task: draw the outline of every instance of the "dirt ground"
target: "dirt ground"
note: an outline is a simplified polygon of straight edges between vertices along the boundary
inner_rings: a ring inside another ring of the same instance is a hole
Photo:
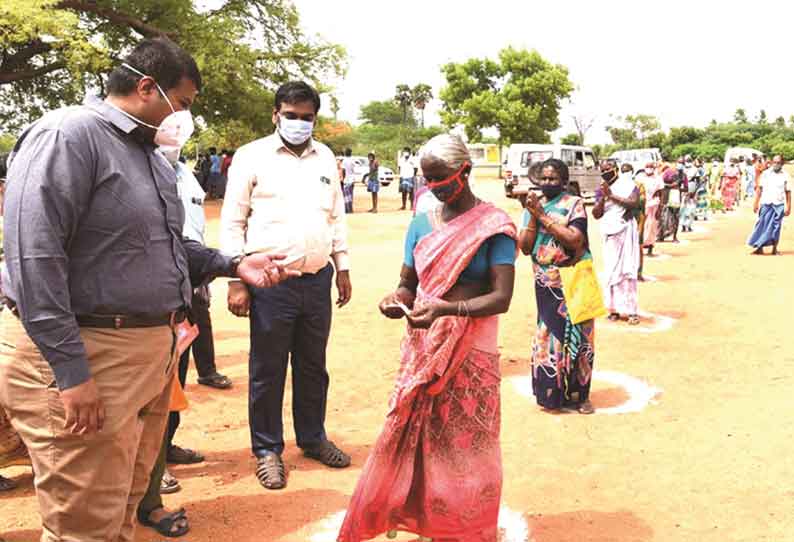
[[[597,327],[596,370],[633,377],[660,391],[650,403],[606,374],[594,380],[592,399],[599,412],[592,416],[543,413],[524,392],[536,312],[530,259],[523,257],[518,261],[516,289],[511,310],[501,321],[504,488],[502,502],[528,524],[528,539],[536,542],[757,541],[794,540],[794,462],[789,458],[794,432],[791,416],[794,349],[790,340],[794,299],[794,219],[788,219],[781,246],[784,256],[753,257],[744,244],[754,221],[747,204],[738,212],[698,224],[700,231],[680,236],[686,243],[659,245],[660,258],[646,260],[646,273],[658,279],[640,286],[640,308],[649,313],[638,330],[600,320]],[[294,445],[288,389],[284,412],[288,443],[284,457],[290,471],[289,486],[281,492],[264,491],[254,477],[247,422],[247,378],[248,324],[225,311],[226,283],[214,283],[213,317],[219,369],[235,381],[232,390],[218,391],[196,385],[194,369],[189,376],[188,395],[191,403],[175,440],[181,445],[201,449],[209,458],[205,464],[172,468],[184,490],[165,499],[169,507],[185,506],[193,529],[183,540],[202,542],[219,540],[285,542],[334,540],[328,517],[344,510],[370,448],[380,430],[398,360],[398,347],[404,324],[380,318],[376,302],[396,285],[409,213],[399,211],[396,185],[383,190],[380,215],[361,213],[349,217],[353,264],[353,302],[335,314],[329,349],[330,391],[327,426],[331,438],[353,455],[353,467],[334,472],[302,457]],[[0,495],[0,535],[9,542],[38,540],[38,514],[29,468],[11,468],[2,473],[19,481],[20,489]],[[502,197],[500,182],[480,180],[474,191],[505,208],[518,220],[519,205]],[[211,245],[217,241],[219,204],[208,205]],[[598,225],[591,219],[590,232],[597,267],[600,261]],[[163,540],[153,530],[138,528],[137,542]],[[358,211],[369,209],[367,195],[359,186],[356,204]]]

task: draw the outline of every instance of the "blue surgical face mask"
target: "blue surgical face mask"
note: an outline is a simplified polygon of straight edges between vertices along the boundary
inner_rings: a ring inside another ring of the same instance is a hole
[[[295,145],[301,145],[307,141],[312,135],[314,123],[298,119],[287,119],[279,114],[279,133],[284,140],[290,144]]]

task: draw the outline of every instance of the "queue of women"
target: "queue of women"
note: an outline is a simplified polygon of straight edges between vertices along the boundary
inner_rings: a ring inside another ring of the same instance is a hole
[[[357,542],[402,529],[436,541],[496,541],[502,474],[499,439],[500,423],[499,369],[497,347],[498,315],[508,311],[512,297],[516,248],[533,260],[538,319],[532,352],[532,384],[537,403],[548,411],[567,409],[590,415],[594,410],[589,395],[595,356],[594,319],[605,314],[610,321],[626,320],[629,325],[638,325],[638,281],[642,279],[642,254],[681,228],[691,232],[693,220],[708,218],[709,197],[705,177],[688,158],[674,168],[650,163],[636,177],[630,165],[602,164],[602,181],[591,215],[601,222],[605,279],[603,298],[595,274],[588,235],[588,218],[583,199],[566,191],[570,175],[566,164],[553,158],[530,167],[529,176],[541,193],[531,192],[521,200],[524,208],[519,231],[506,213],[475,197],[468,182],[473,163],[464,142],[454,135],[437,135],[419,153],[427,187],[442,204],[413,218],[406,237],[404,259],[397,288],[380,302],[380,311],[388,318],[408,320],[399,373],[383,430],[363,470],[338,537],[338,542]],[[765,179],[756,192],[756,208],[760,194],[773,184]]]
[[[642,280],[642,253],[652,254],[654,244],[671,236],[676,241],[680,224],[691,229],[691,220],[707,217],[711,190],[699,184],[709,177],[703,173],[686,180],[687,160],[673,168],[649,164],[635,175],[629,165],[605,161],[592,215],[601,225],[603,244],[603,291],[597,283],[588,234],[588,215],[582,198],[567,191],[569,169],[561,160],[550,159],[530,167],[530,177],[539,189],[523,197],[521,227],[517,228],[507,213],[477,198],[469,184],[473,161],[462,139],[446,133],[432,138],[419,153],[426,186],[441,204],[416,215],[408,228],[398,286],[379,303],[382,314],[391,319],[407,318],[408,325],[401,349],[400,368],[382,431],[362,471],[338,537],[338,542],[356,542],[403,530],[440,541],[496,541],[502,479],[500,440],[500,374],[497,344],[499,315],[508,311],[513,293],[517,251],[532,258],[537,306],[537,321],[531,359],[532,386],[538,405],[549,411],[568,409],[587,415],[594,412],[589,395],[595,356],[594,331],[596,317],[638,325],[638,281]],[[17,462],[23,460],[15,443],[5,443],[7,455]],[[774,215],[790,213],[790,191],[785,211],[773,207]],[[734,192],[729,185],[723,192],[729,201]],[[728,179],[735,172],[726,167]]]

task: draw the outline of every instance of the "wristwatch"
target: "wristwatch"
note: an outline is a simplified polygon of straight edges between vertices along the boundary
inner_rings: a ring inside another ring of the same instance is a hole
[[[245,255],[240,254],[234,257],[230,260],[229,269],[229,276],[235,278],[237,277],[237,269],[241,261],[244,259]]]

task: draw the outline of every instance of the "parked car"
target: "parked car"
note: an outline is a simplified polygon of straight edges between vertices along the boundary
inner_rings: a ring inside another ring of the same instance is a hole
[[[568,191],[575,195],[579,195],[587,199],[593,199],[601,180],[600,172],[596,164],[594,153],[590,147],[553,144],[512,144],[509,149],[503,175],[506,197],[515,198],[527,194],[529,190],[536,190],[535,185],[530,182],[528,175],[529,168],[532,164],[544,161],[550,158],[556,158],[562,160],[569,168],[570,177]]]
[[[746,159],[751,158],[755,155],[759,157],[763,157],[764,153],[759,150],[751,148],[738,147],[734,147],[728,149],[725,154],[724,159],[724,163],[728,164],[733,157],[737,159],[742,158]]]
[[[354,160],[354,170],[356,177],[354,182],[359,183],[366,184],[368,173],[369,175],[369,162],[367,157],[357,156],[350,157]],[[381,186],[389,186],[394,180],[395,176],[394,172],[391,168],[384,166],[379,166],[379,179]],[[347,157],[341,156],[337,156],[337,160],[343,160]]]
[[[646,148],[644,149],[633,149],[618,151],[614,152],[609,158],[617,161],[618,165],[625,163],[629,163],[633,166],[635,173],[644,168],[649,162],[658,163],[662,162],[662,157],[659,148]]]

